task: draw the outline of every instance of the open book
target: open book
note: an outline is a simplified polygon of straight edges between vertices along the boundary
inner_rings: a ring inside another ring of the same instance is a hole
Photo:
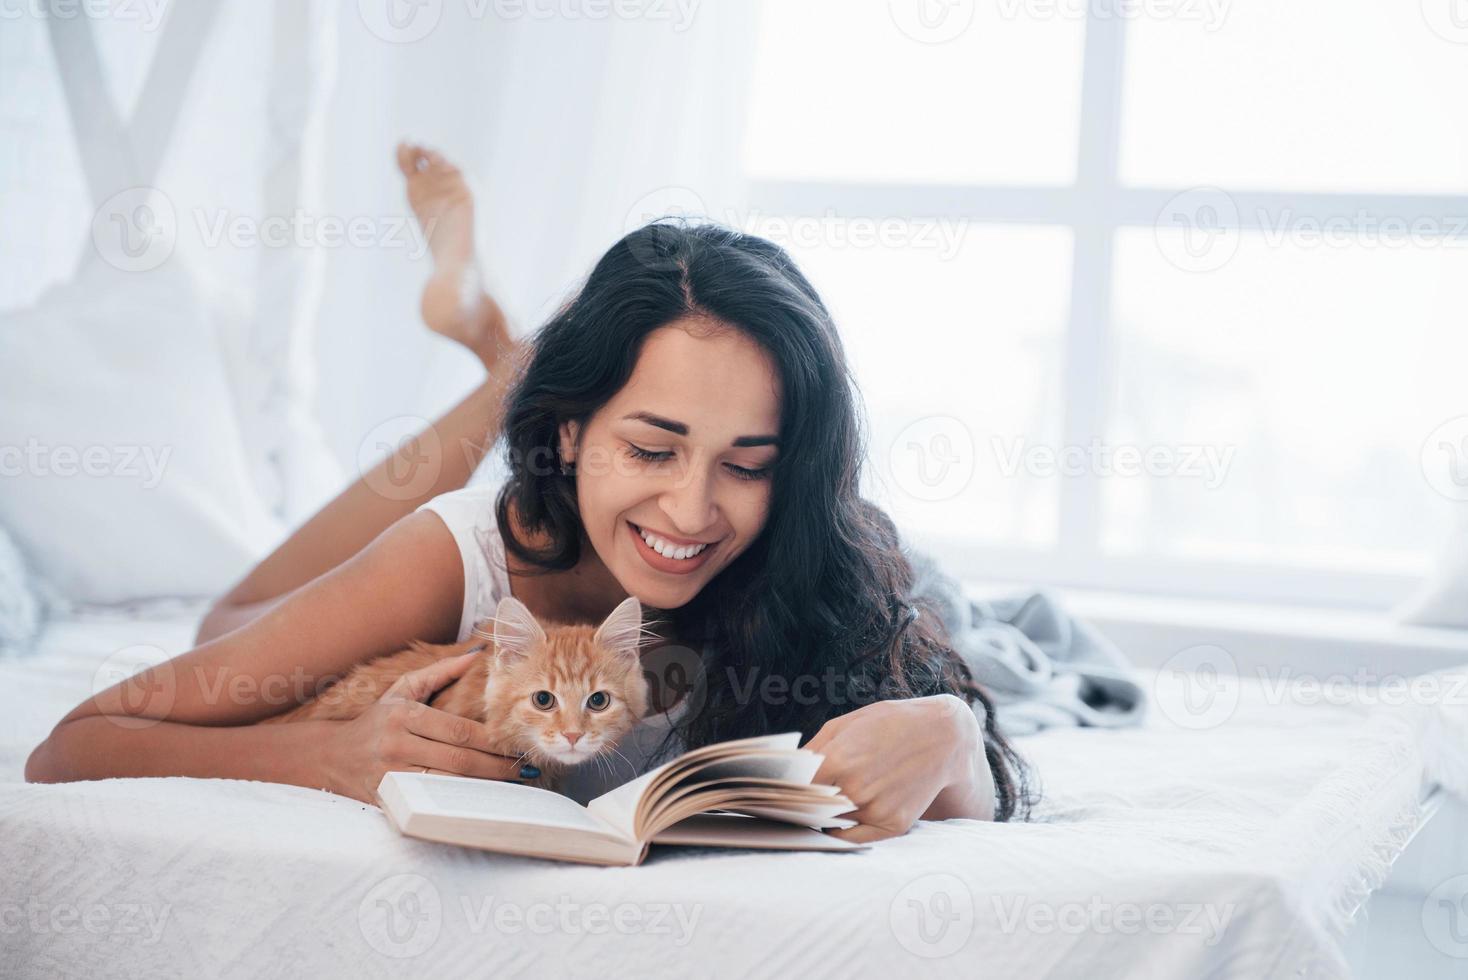
[[[825,829],[855,826],[855,821],[838,817],[855,807],[836,787],[811,783],[824,757],[799,747],[798,731],[713,744],[687,753],[583,805],[555,792],[515,783],[435,774],[389,772],[379,784],[376,798],[392,824],[401,834],[506,853],[606,865],[637,865],[645,858],[650,843],[794,850],[850,850],[864,847],[820,832]]]

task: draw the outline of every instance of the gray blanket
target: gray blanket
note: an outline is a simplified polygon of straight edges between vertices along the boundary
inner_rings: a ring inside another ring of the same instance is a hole
[[[968,598],[958,582],[942,572],[934,558],[912,549],[908,553],[915,572],[913,596],[933,600],[957,650],[995,703],[996,721],[1006,735],[1021,735],[1060,726],[1122,727],[1139,724],[1145,714],[1146,694],[1132,674],[1125,656],[1095,628],[1065,613],[1056,599],[1044,591],[1028,591],[985,601]]]

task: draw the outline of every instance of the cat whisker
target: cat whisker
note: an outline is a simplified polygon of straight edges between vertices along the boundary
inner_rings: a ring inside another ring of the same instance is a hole
[[[631,769],[636,769],[629,758],[614,745],[609,746],[610,751],[620,758]],[[608,769],[610,775],[610,763],[608,763]]]

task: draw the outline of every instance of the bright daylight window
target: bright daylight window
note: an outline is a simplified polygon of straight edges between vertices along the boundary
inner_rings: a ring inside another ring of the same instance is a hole
[[[1405,594],[1430,564],[1449,502],[1434,467],[1468,484],[1468,439],[1450,421],[1463,413],[1468,345],[1461,296],[1468,279],[1468,131],[1462,124],[1461,94],[1468,91],[1468,27],[1431,23],[1417,2],[1206,0],[1130,4],[1077,0],[764,4],[744,155],[751,186],[751,224],[790,247],[835,311],[871,416],[871,489],[920,547],[942,547],[962,575],[1248,599],[1386,605]]]

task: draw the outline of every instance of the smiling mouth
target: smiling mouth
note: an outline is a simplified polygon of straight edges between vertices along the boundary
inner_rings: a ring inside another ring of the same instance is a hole
[[[709,542],[692,541],[676,539],[645,528],[628,521],[627,523],[651,550],[663,557],[675,560],[686,560],[697,556],[718,543],[720,539]]]
[[[692,546],[679,546],[660,538],[630,521],[626,521],[627,531],[642,562],[655,571],[667,575],[687,575],[701,568],[721,545],[724,539]]]

